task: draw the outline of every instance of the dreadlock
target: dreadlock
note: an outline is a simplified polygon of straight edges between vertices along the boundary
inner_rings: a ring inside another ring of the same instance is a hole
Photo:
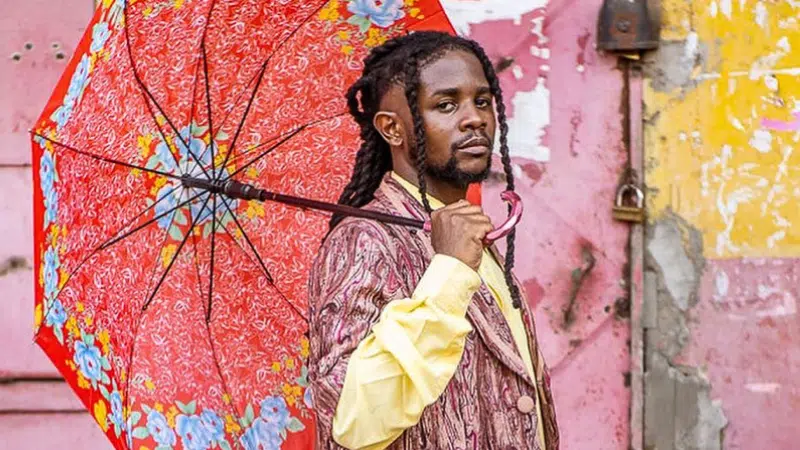
[[[392,169],[391,151],[388,145],[373,126],[373,118],[378,111],[381,99],[395,83],[404,87],[414,126],[415,161],[419,184],[419,190],[425,210],[430,213],[432,209],[429,202],[424,174],[427,170],[424,124],[419,109],[419,73],[422,68],[451,50],[464,50],[475,55],[480,62],[494,98],[500,133],[500,152],[508,190],[514,190],[514,180],[507,142],[508,129],[505,106],[499,81],[492,63],[478,43],[468,39],[439,32],[421,31],[394,38],[373,49],[365,59],[361,77],[347,90],[346,97],[349,111],[359,126],[362,143],[356,155],[352,177],[338,200],[339,204],[361,208],[371,201],[385,174]],[[505,261],[505,278],[515,307],[520,307],[520,292],[511,274],[514,266],[515,231],[507,236],[507,249]],[[335,214],[330,221],[331,230],[343,219],[343,215]]]

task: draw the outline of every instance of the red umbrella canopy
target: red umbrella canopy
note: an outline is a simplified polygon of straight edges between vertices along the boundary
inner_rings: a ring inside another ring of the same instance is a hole
[[[347,117],[343,93],[361,72],[361,61],[369,49],[396,35],[419,29],[451,30],[436,0],[340,0],[299,2],[287,0],[103,0],[77,50],[32,132],[35,188],[36,339],[90,411],[116,448],[258,449],[311,448],[314,437],[311,394],[307,386],[306,291],[307,271],[327,226],[327,215],[271,203],[248,202],[210,193],[181,183],[184,176],[218,182],[233,179],[295,196],[333,202],[349,178],[359,130]]]

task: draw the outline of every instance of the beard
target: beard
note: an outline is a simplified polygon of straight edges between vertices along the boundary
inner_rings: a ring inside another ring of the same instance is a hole
[[[464,171],[458,168],[458,163],[454,153],[444,166],[427,165],[426,174],[432,178],[450,183],[461,188],[465,188],[474,183],[479,183],[487,179],[489,175],[491,167],[491,154],[490,152],[485,169],[479,172],[472,172]]]
[[[492,159],[493,141],[486,136],[490,146],[488,158],[486,166],[481,172],[470,172],[459,169],[456,157],[459,146],[462,142],[457,142],[452,145],[450,157],[446,163],[440,166],[428,164],[425,171],[429,177],[439,180],[444,181],[460,188],[467,188],[470,184],[479,183],[486,180],[490,174]],[[411,149],[410,155],[415,161],[417,157],[417,149],[415,144]],[[467,139],[461,140],[465,142]]]

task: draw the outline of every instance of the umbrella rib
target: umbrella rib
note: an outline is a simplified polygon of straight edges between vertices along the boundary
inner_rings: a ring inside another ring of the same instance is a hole
[[[69,273],[62,287],[58,291],[53,298],[53,300],[57,299],[62,291],[68,286],[73,277],[91,257],[99,253],[103,248],[101,244],[86,255]],[[180,185],[175,187],[147,208],[129,220],[118,230],[111,235],[113,236],[132,223],[138,218],[145,214],[170,195],[181,186]],[[43,312],[43,317],[47,317],[50,307],[48,307]],[[41,327],[35,329],[34,338],[37,337]]]
[[[212,178],[216,178],[215,145],[215,137],[211,109],[210,89],[208,63],[206,46],[205,45],[205,36],[201,46],[203,64],[203,68],[205,83],[207,117],[207,119],[211,138],[209,144],[211,155],[211,168]],[[205,148],[201,157],[202,158],[205,154]]]
[[[192,232],[192,239],[195,256],[194,258],[195,264],[196,273],[198,282],[198,290],[199,296],[203,296],[205,291],[203,286],[202,279],[200,271],[199,262],[199,256],[198,244],[196,235]]]
[[[170,222],[164,231],[164,235],[162,239],[161,244],[155,256],[156,260],[153,265],[150,277],[148,281],[146,293],[147,291],[148,293],[156,273],[158,265],[158,260],[165,247],[168,240],[170,231],[174,223],[177,213],[180,208],[174,208],[171,213]],[[180,199],[184,197],[186,190],[181,192]],[[174,256],[174,258],[178,256]]]
[[[161,277],[146,301],[142,307],[142,312],[146,311],[149,307],[160,288],[180,254],[188,238],[193,232],[194,228],[202,213],[208,203],[210,196],[207,196],[196,217],[192,217],[192,221],[186,234],[181,241],[173,256]]]
[[[139,74],[137,68],[132,52],[132,48],[130,40],[130,23],[128,19],[128,0],[123,5],[123,13],[126,26],[124,27],[125,31],[125,38],[127,51],[131,65],[131,71],[136,81],[140,88],[146,96],[145,102],[154,120],[158,123],[155,115],[146,99],[149,98],[158,110],[175,134],[185,147],[188,154],[194,159],[198,166],[199,165],[208,179],[209,175],[205,170],[200,161],[191,149],[188,141],[183,138],[177,128],[171,120],[166,114],[156,99],[144,83]],[[159,130],[166,144],[166,138],[159,126]]]
[[[262,158],[270,153],[305,129],[309,125],[304,125],[294,130],[274,144],[272,145],[259,155],[252,160],[248,162],[220,181],[224,182],[232,178]]]
[[[180,177],[173,174],[128,163],[94,154],[57,141],[36,132],[32,132],[32,135],[39,137],[63,148],[88,157],[101,161],[121,166],[139,170],[173,179],[180,179]]]
[[[229,157],[233,154],[238,138],[247,119],[248,115],[256,96],[266,70],[269,63],[275,54],[305,25],[328,3],[323,1],[319,5],[313,12],[309,15],[282,41],[279,44],[265,60],[258,74],[258,78],[249,99],[241,120],[238,125],[232,141],[229,150],[226,154],[222,167],[226,167]]]
[[[208,30],[211,20],[211,16],[217,0],[212,0],[209,9],[203,31],[203,35],[201,39],[201,45],[203,65],[205,74],[206,92],[206,97],[209,108],[209,114],[208,118],[209,124],[209,130],[210,144],[213,146],[214,139],[213,126],[211,126],[210,107],[210,97],[207,72],[208,68],[205,53],[206,55],[205,44]],[[198,59],[195,70],[195,78],[193,84],[193,90],[191,108],[189,121],[190,125],[190,135],[194,123],[192,119],[194,117],[196,105],[196,98],[198,74],[200,70],[200,65],[201,61]],[[201,161],[205,153],[205,148],[200,157]],[[213,149],[212,151],[212,164],[213,162]]]
[[[207,192],[201,192],[180,203],[174,207],[156,216],[144,223],[118,237],[109,240],[99,246],[97,250],[103,250],[128,237],[153,223],[157,222],[158,220],[183,207],[190,203]]]
[[[177,170],[181,172],[181,175],[186,175],[182,168],[180,162],[168,144],[168,139],[157,119],[157,118],[147,97],[145,93],[142,91],[142,98],[155,125],[158,132],[161,137],[163,143],[168,147],[169,151],[168,151],[172,158],[175,163]]]
[[[216,218],[217,208],[217,195],[212,193],[213,199],[212,226],[211,233],[211,246],[210,257],[209,280],[209,286],[207,302],[206,319],[207,324],[210,322],[211,316],[213,294],[214,274],[216,242],[216,232],[217,222]]]
[[[280,290],[276,285],[274,279],[269,272],[263,260],[252,242],[226,200],[224,197],[220,197],[227,210],[231,215],[239,230],[258,261],[260,266],[264,272],[270,285],[276,290],[280,296],[292,309],[297,315],[307,323],[308,323],[308,319],[305,314],[296,307]]]
[[[282,145],[295,136],[308,127],[314,123],[310,123],[301,126],[296,129],[276,143],[260,154],[242,166],[226,177],[222,180],[223,182],[233,178],[236,175],[240,173],[247,168]]]
[[[271,136],[263,142],[249,148],[243,152],[240,153],[229,161],[229,166],[240,159],[250,155],[251,153],[260,148],[265,146],[288,133],[290,134],[289,139],[304,129],[328,121],[345,116],[350,113],[344,112],[338,114],[315,120],[298,126],[298,128],[287,132]],[[272,146],[263,153],[259,155],[253,160],[246,163],[244,167],[245,169],[273,151],[279,146],[287,141],[283,140]],[[230,175],[222,180],[226,180],[234,175]],[[234,174],[240,173],[242,171],[238,170]]]

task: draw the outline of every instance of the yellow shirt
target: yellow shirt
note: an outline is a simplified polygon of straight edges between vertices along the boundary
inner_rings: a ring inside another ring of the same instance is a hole
[[[417,424],[425,407],[435,402],[443,392],[456,370],[463,354],[466,336],[473,329],[465,315],[471,299],[483,281],[496,300],[506,320],[532,379],[536,379],[520,310],[513,308],[511,296],[506,284],[503,270],[487,249],[484,253],[478,272],[455,258],[439,254],[435,255],[416,287],[411,297],[390,302],[384,309],[379,320],[351,356],[333,424],[333,437],[338,444],[349,449],[384,450],[408,428]],[[421,197],[416,186],[393,173],[393,177],[420,202]],[[538,420],[537,435],[540,445],[544,449],[543,424]],[[445,204],[429,195],[430,206],[436,210]],[[541,418],[540,402],[536,401],[537,412]]]

